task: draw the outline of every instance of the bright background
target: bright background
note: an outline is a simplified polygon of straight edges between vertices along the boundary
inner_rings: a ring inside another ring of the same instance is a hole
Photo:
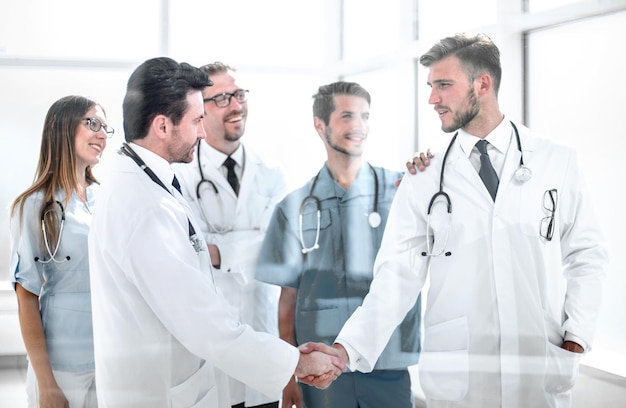
[[[1,0],[0,5],[0,202],[0,291],[12,292],[8,282],[8,204],[32,182],[37,159],[43,120],[49,106],[63,95],[80,94],[99,100],[107,110],[109,123],[118,130],[96,171],[105,180],[108,161],[122,142],[121,105],[128,76],[143,60],[161,55],[198,65],[219,60],[239,68],[243,85],[250,90],[250,115],[244,141],[265,156],[280,161],[287,171],[294,189],[317,172],[326,155],[312,125],[311,98],[319,85],[341,79],[358,81],[372,93],[371,128],[367,157],[372,163],[400,170],[412,153],[430,147],[438,151],[450,138],[441,133],[438,119],[427,102],[426,72],[416,61],[438,39],[459,32],[488,33],[501,48],[504,75],[500,95],[501,107],[507,116],[545,134],[574,144],[579,150],[585,175],[610,245],[611,264],[604,305],[594,352],[583,358],[585,364],[626,377],[626,255],[623,234],[626,229],[626,183],[618,159],[626,150],[626,133],[622,122],[626,89],[626,54],[622,39],[626,38],[626,0],[423,0],[175,0]],[[21,349],[14,308],[0,303],[0,354],[11,354]]]

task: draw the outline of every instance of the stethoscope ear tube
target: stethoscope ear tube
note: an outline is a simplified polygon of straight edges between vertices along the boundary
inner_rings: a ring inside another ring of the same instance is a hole
[[[448,155],[456,139],[458,132],[456,132],[449,144],[444,155],[440,174],[439,191],[432,196],[427,209],[427,234],[430,230],[430,225],[431,211],[435,202],[438,197],[444,197],[446,201],[448,216],[451,217],[451,200],[447,193],[443,192],[443,186],[445,167]],[[518,169],[515,171],[514,176],[516,180],[522,183],[529,181],[532,177],[532,171],[524,165],[520,136],[517,128],[511,120],[510,123],[513,128],[516,138],[517,147],[520,153],[520,161]],[[442,254],[446,256],[451,256],[451,251],[445,251],[445,243],[444,246],[444,250],[436,255],[431,252],[430,244],[427,237],[427,251],[422,251],[421,256],[437,256]],[[449,230],[446,236],[446,244],[449,234]],[[447,228],[450,229],[450,221]]]

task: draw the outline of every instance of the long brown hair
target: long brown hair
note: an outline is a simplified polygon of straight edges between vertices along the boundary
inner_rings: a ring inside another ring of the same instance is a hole
[[[37,192],[43,192],[43,197],[39,211],[40,219],[48,204],[55,202],[55,192],[62,191],[66,194],[62,205],[66,207],[74,191],[78,191],[79,183],[76,176],[75,136],[77,128],[88,111],[95,106],[100,106],[97,102],[82,96],[71,95],[62,98],[53,103],[47,113],[44,123],[42,135],[39,159],[33,183],[29,188],[15,198],[10,209],[12,215],[19,205],[19,218],[21,226],[24,206],[27,198]],[[58,220],[53,216],[45,218],[47,234],[50,245],[56,245],[59,225]],[[86,178],[89,183],[98,182],[92,172],[91,166],[87,166],[85,173]],[[53,211],[46,214],[54,214]]]

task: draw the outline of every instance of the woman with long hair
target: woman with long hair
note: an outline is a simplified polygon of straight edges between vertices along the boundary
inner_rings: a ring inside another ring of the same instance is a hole
[[[95,376],[87,241],[95,195],[99,184],[91,169],[98,162],[114,129],[107,125],[104,109],[96,101],[80,96],[66,96],[55,102],[49,109],[44,123],[39,159],[33,184],[16,198],[11,205],[11,277],[17,295],[20,326],[29,361],[27,376],[28,407],[96,407]]]

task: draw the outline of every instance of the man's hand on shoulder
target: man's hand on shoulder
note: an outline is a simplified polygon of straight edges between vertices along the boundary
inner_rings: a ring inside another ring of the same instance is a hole
[[[418,171],[423,172],[430,164],[430,159],[434,157],[433,153],[428,149],[425,154],[424,152],[416,153],[414,157],[406,162],[406,167],[409,173],[413,175],[417,174]],[[396,187],[400,185],[402,179],[398,179],[395,183]]]

